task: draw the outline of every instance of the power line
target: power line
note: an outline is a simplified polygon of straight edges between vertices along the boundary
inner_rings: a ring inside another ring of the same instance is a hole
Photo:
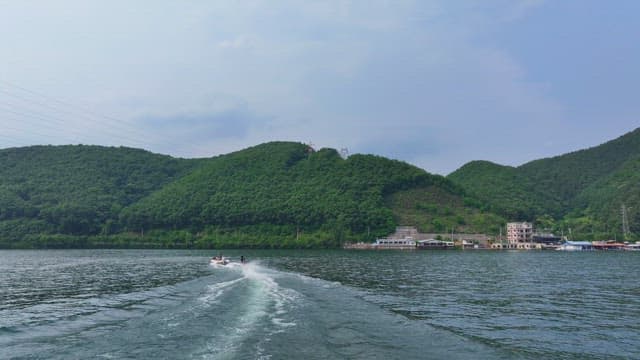
[[[0,134],[0,138],[2,138],[5,140],[0,140],[0,144],[7,142],[16,146],[22,146],[23,144],[23,143],[15,141],[16,140],[12,138],[2,134]]]
[[[140,147],[153,147],[154,142],[146,141],[141,139],[149,139],[150,135],[142,132],[128,122],[111,116],[106,116],[98,113],[86,107],[76,105],[12,83],[1,79],[0,82],[9,87],[20,90],[21,94],[9,91],[0,87],[0,91],[16,99],[18,99],[30,105],[35,104],[62,114],[81,115],[80,118],[94,120],[103,120],[97,123],[102,126],[102,130],[108,133],[113,137],[123,140],[130,144],[136,144],[136,146],[145,145]],[[68,121],[63,120],[31,110],[31,113],[44,121],[53,121],[63,125],[68,126]],[[178,148],[183,146],[181,144],[177,144],[171,139],[153,134],[151,137],[160,143],[172,145]],[[122,135],[123,131],[135,137],[135,138]],[[17,105],[9,103],[11,107]],[[15,113],[18,111],[10,110],[11,112]]]
[[[38,119],[48,121],[50,119],[46,117],[33,112],[16,111],[16,110],[10,108],[3,104],[0,104],[0,109],[7,113],[13,114],[20,117],[20,122],[26,122],[39,127],[44,127],[49,129],[53,131],[68,132],[78,133],[76,129],[62,129],[53,125],[48,122],[43,123],[39,122],[35,123],[29,120]],[[17,131],[22,131],[22,129],[12,128]],[[11,128],[7,125],[3,125],[4,128]]]
[[[624,205],[626,204],[622,204],[621,208],[622,222],[622,226],[623,236],[626,238],[630,233],[628,218],[628,208]]]
[[[177,148],[183,148],[186,144],[178,144],[164,136],[160,136],[142,131],[127,121],[111,116],[100,114],[85,106],[80,106],[10,82],[0,79],[0,85],[4,84],[7,89],[0,87],[0,91],[23,102],[30,109],[29,116],[47,122],[50,128],[52,122],[62,125],[65,129],[55,131],[73,132],[78,137],[85,138],[89,135],[74,128],[69,128],[69,121],[78,123],[76,118],[92,120],[101,126],[100,130],[88,128],[85,130],[100,131],[127,144],[149,149],[159,143]],[[5,99],[0,98],[10,108],[9,112],[16,114],[22,112],[15,109],[22,110],[18,104],[9,102]],[[54,111],[58,117],[36,110],[37,106]],[[190,142],[187,147],[203,153],[201,148]],[[70,120],[62,120],[58,116],[68,116],[73,115]],[[14,91],[9,91],[12,87]],[[122,134],[124,131],[127,135]]]
[[[4,89],[0,89],[0,91],[6,93],[12,97],[21,100],[29,105],[35,104],[52,110],[59,115],[69,114],[75,117],[77,117],[73,112],[48,104],[38,100],[30,99],[24,97],[10,92]],[[28,116],[36,117],[46,122],[55,122],[66,127],[65,131],[69,131],[69,122],[58,117],[52,116],[48,113],[43,113],[39,112],[32,107]],[[113,128],[111,129],[103,129],[110,132],[112,136],[119,137],[130,143],[151,145],[151,143],[113,133]],[[20,108],[14,101],[14,103],[8,102],[4,99],[6,105]],[[17,115],[18,111],[15,110],[7,110]],[[71,130],[78,134],[84,134],[75,129]],[[26,115],[23,111],[21,115]],[[86,116],[82,116],[81,118],[86,118]],[[126,130],[130,132],[130,129]]]

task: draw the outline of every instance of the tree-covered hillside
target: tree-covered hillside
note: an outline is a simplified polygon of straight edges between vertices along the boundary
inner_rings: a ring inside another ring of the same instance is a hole
[[[638,159],[640,155],[640,128],[616,139],[595,147],[551,158],[536,160],[515,168],[475,162],[469,163],[448,176],[452,180],[480,199],[492,209],[512,220],[534,220],[538,218],[554,219],[550,223],[546,220],[546,225],[557,228],[570,227],[584,237],[613,236],[616,232],[621,232],[621,206],[623,202],[635,210],[639,205],[640,184],[638,180]],[[635,212],[631,211],[630,216],[635,220]]]
[[[220,157],[128,208],[123,213],[123,223],[131,230],[147,228],[168,230],[186,228],[205,234],[201,241],[216,242],[215,236],[240,230],[263,239],[244,239],[250,242],[259,241],[259,245],[278,246],[273,242],[294,241],[293,236],[310,236],[309,241],[316,241],[325,246],[338,246],[342,241],[367,240],[392,232],[399,219],[394,216],[394,208],[385,202],[386,198],[400,191],[431,186],[460,199],[461,190],[443,177],[433,175],[405,163],[370,155],[355,155],[343,160],[334,149],[322,149],[316,152],[303,144],[273,142]],[[440,207],[442,203],[432,202],[431,206]],[[276,236],[269,241],[268,235]]]
[[[631,232],[640,233],[640,129],[600,146],[548,159],[542,159],[514,168],[483,161],[470,162],[446,178],[430,174],[406,163],[371,155],[355,155],[343,160],[334,149],[313,150],[301,143],[275,142],[208,159],[179,159],[135,149],[92,146],[38,146],[0,150],[0,247],[141,246],[160,247],[316,247],[336,246],[345,241],[371,240],[392,231],[395,225],[414,225],[424,232],[460,231],[493,233],[507,220],[531,220],[541,227],[557,231],[572,229],[575,235],[585,238],[613,237],[622,230],[621,208],[624,203]]]
[[[188,172],[202,161],[196,160],[182,160],[129,148],[112,148],[80,145],[76,146],[38,146],[0,150],[0,243],[18,240],[29,234],[97,234],[106,232],[116,224],[121,210]]]
[[[550,199],[554,199],[560,202],[560,210],[564,212],[573,210],[577,204],[575,200],[583,191],[598,181],[619,171],[627,161],[640,156],[640,128],[639,128],[616,139],[595,147],[551,158],[533,161],[523,165],[518,168],[521,175],[530,180],[531,187],[539,194],[546,194]]]
[[[612,228],[616,231],[622,229],[622,206],[626,208],[627,216],[629,223],[630,231],[637,235],[640,234],[640,156],[625,162],[620,168],[608,175],[601,178],[583,191],[579,195],[576,199],[577,209],[583,209],[582,215],[593,219],[599,223],[600,227]]]
[[[545,203],[531,190],[530,181],[515,168],[484,161],[473,161],[465,165],[449,176],[450,179],[464,187],[469,193],[474,194],[481,202],[483,209],[501,214],[512,220],[527,220],[532,213],[544,213],[546,208],[555,208],[555,204]]]
[[[423,231],[436,231],[454,226],[475,231],[495,226],[484,221],[470,199],[465,199],[463,189],[441,176],[437,176],[405,163],[371,155],[355,155],[343,160],[333,148],[314,151],[304,144],[287,142],[272,142],[214,158],[195,160],[177,159],[134,149],[91,146],[42,146],[0,150],[0,247],[123,246],[204,247],[222,246],[291,247],[337,246],[344,241],[370,240],[393,231],[396,225],[419,225]],[[404,202],[409,193],[412,200]]]

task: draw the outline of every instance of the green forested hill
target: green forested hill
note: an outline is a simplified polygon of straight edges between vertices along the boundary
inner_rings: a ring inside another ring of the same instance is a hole
[[[567,226],[582,235],[603,236],[605,232],[611,235],[622,230],[620,211],[622,203],[636,210],[629,213],[634,220],[640,208],[639,196],[640,192],[638,160],[640,156],[640,128],[616,139],[595,147],[551,158],[536,160],[515,168],[492,164],[491,166],[476,162],[469,163],[447,177],[463,187],[483,201],[487,206],[510,219],[517,220],[533,220],[541,216],[549,226],[549,219],[555,219],[555,227]]]
[[[337,246],[344,241],[370,240],[390,232],[397,225],[413,225],[425,232],[447,232],[454,227],[456,231],[496,233],[499,226],[508,220],[534,220],[541,226],[558,231],[572,229],[576,236],[598,238],[613,236],[621,230],[620,206],[626,205],[631,232],[640,233],[640,129],[596,147],[552,158],[537,160],[518,167],[503,166],[484,161],[471,162],[446,178],[428,173],[406,163],[371,155],[355,155],[343,160],[333,148],[314,151],[304,144],[288,142],[272,142],[229,154],[206,159],[179,159],[135,149],[93,146],[38,146],[0,150],[0,247],[69,247],[102,246],[197,247],[243,246],[266,247],[304,247]]]
[[[636,235],[640,235],[640,156],[626,161],[623,165],[615,171],[593,183],[578,195],[575,202],[578,209],[586,209],[581,213],[586,216],[597,221],[596,226],[619,230],[621,226],[621,219],[622,205],[627,208],[630,231]]]
[[[544,212],[545,206],[552,207],[547,204],[543,204],[535,193],[531,191],[530,181],[515,168],[484,161],[473,161],[465,165],[449,176],[450,179],[464,187],[469,193],[474,194],[481,200],[485,209],[502,214],[511,220],[525,220],[532,213]]]
[[[214,158],[194,160],[177,159],[136,149],[89,146],[40,146],[0,150],[0,247],[24,246],[49,247],[78,246],[159,246],[172,247],[255,246],[281,247],[336,246],[347,240],[369,240],[392,231],[394,226],[404,221],[415,221],[424,231],[441,230],[454,226],[476,231],[492,227],[467,198],[465,203],[463,190],[444,177],[434,175],[402,162],[371,155],[355,155],[343,160],[333,148],[314,151],[302,143],[272,142]],[[401,200],[413,193],[411,202]]]
[[[80,145],[76,146],[38,146],[0,150],[0,242],[7,243],[23,239],[25,235],[44,234],[65,234],[76,235],[105,233],[117,222],[121,210],[175,179],[180,177],[198,165],[199,160],[182,160],[129,148],[112,148]]]
[[[338,246],[342,241],[367,240],[390,233],[402,218],[402,205],[395,206],[387,200],[390,196],[413,189],[431,187],[458,199],[462,199],[462,190],[441,176],[435,176],[408,164],[370,155],[355,155],[343,160],[334,149],[311,150],[304,144],[275,142],[257,146],[217,158],[123,211],[123,223],[130,229],[146,228],[163,229],[191,229],[202,234],[197,240],[204,246],[211,244],[220,245],[284,246]],[[442,206],[443,196],[429,202],[436,209]],[[418,209],[425,220],[429,215],[429,208]],[[430,230],[439,224],[425,223],[423,228]]]

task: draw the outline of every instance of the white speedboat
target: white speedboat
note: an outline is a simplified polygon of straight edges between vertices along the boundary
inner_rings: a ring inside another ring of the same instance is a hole
[[[211,257],[210,264],[215,265],[225,265],[229,264],[229,260],[227,258],[220,256],[216,256],[212,258]]]
[[[556,250],[563,251],[589,251],[593,250],[593,246],[591,242],[583,241],[566,241],[558,247],[557,246]]]

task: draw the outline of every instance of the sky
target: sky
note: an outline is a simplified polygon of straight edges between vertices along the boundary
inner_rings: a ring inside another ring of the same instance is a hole
[[[0,148],[44,144],[88,144],[135,147],[183,158],[216,156],[270,141],[296,141],[358,153],[369,153],[405,161],[442,176],[473,160],[486,160],[512,166],[601,144],[640,126],[640,1],[630,0],[603,1],[599,0],[431,0],[295,1],[291,0],[197,1],[0,0]]]

